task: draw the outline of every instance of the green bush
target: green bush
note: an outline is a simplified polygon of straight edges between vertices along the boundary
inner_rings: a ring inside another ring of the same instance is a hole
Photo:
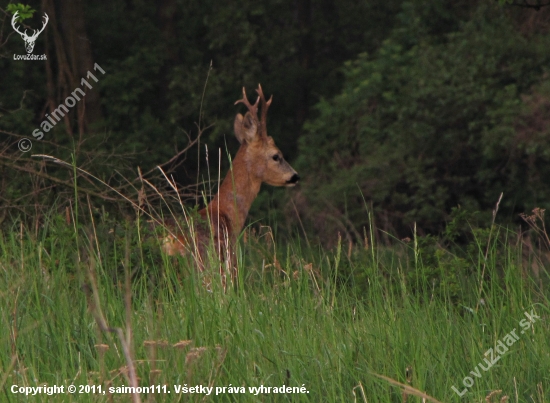
[[[421,19],[438,13],[408,4],[400,17],[404,22],[373,56],[362,55],[344,66],[345,80],[342,92],[334,98],[322,101],[317,105],[318,117],[306,123],[306,133],[300,140],[300,160],[296,168],[302,171],[315,167],[315,174],[303,183],[305,201],[302,205],[303,212],[313,218],[315,228],[329,232],[335,223],[357,233],[368,221],[363,199],[373,204],[378,226],[410,237],[412,225],[416,222],[420,234],[442,231],[453,207],[460,205],[470,211],[491,211],[501,192],[505,194],[501,206],[501,217],[508,219],[537,205],[546,207],[550,189],[548,185],[550,146],[545,114],[550,104],[550,84],[547,75],[549,36],[545,35],[522,37],[502,10],[496,7],[483,5],[465,22],[456,21],[448,26],[457,28],[443,35]],[[337,220],[325,220],[329,214]]]

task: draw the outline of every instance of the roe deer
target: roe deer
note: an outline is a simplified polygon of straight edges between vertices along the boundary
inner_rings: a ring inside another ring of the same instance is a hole
[[[241,145],[233,161],[229,172],[223,181],[216,195],[205,208],[198,212],[205,223],[196,227],[186,235],[179,233],[164,238],[163,249],[168,255],[185,255],[191,252],[198,263],[200,271],[204,270],[203,260],[207,245],[212,240],[219,255],[234,276],[236,273],[233,267],[231,248],[243,228],[248,212],[261,187],[264,182],[273,186],[294,186],[300,178],[295,170],[285,161],[281,152],[267,133],[267,112],[273,97],[266,101],[261,86],[257,86],[258,97],[254,105],[249,103],[244,86],[242,99],[235,102],[244,104],[248,110],[245,115],[237,114],[234,123],[235,134]],[[258,106],[261,106],[261,120],[258,115]],[[223,280],[225,275],[221,272]]]

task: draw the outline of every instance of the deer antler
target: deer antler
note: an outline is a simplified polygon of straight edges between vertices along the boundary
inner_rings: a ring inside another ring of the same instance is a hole
[[[49,20],[49,18],[47,14],[45,12],[43,17],[45,20],[41,29],[35,34],[32,36],[38,36],[45,28]]]
[[[270,100],[266,101],[261,85],[259,83],[257,91],[258,97],[254,105],[250,104],[247,98],[245,89],[243,86],[243,99],[236,101],[235,104],[242,103],[247,106],[248,109],[253,116],[260,125],[260,132],[262,136],[267,137],[267,113],[268,109],[271,104],[273,98],[271,95]],[[261,120],[259,119],[258,114],[258,107],[261,99]]]
[[[18,27],[16,27],[16,20],[18,16],[19,12],[20,11],[16,11],[13,16],[12,19],[12,26],[16,32],[20,34],[22,36],[26,36],[26,28],[24,32],[19,31]]]
[[[12,25],[15,31],[21,35],[26,37],[29,38],[37,38],[40,33],[44,30],[49,20],[48,16],[45,12],[43,17],[45,20],[41,29],[39,30],[33,30],[32,29],[33,33],[30,37],[26,33],[26,28],[24,32],[21,32],[15,24],[19,13],[19,11],[16,11],[13,16],[12,19]]]
[[[259,83],[257,91],[256,89],[256,91],[259,95],[259,99],[261,99],[261,118],[262,116],[261,123],[261,131],[264,136],[267,136],[267,113],[268,109],[271,104],[273,96],[271,96],[269,100],[266,102],[265,97],[263,93],[261,85]]]
[[[247,97],[245,88],[244,86],[242,90],[243,92],[243,98],[240,100],[235,101],[235,105],[239,103],[243,103],[248,109],[249,111],[253,116],[256,121],[259,122],[258,116],[257,111],[258,113],[258,106],[260,99],[260,97],[258,97],[254,105],[250,104]]]

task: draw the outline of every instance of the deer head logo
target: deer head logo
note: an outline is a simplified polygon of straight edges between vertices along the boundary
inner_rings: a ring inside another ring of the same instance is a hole
[[[26,28],[24,32],[20,31],[16,25],[16,20],[18,16],[19,11],[16,11],[12,19],[12,26],[16,32],[20,34],[25,43],[25,46],[27,53],[31,54],[34,48],[35,42],[39,35],[45,28],[49,20],[48,14],[44,13],[44,20],[42,28],[39,30],[33,30],[33,34],[29,36],[26,33]]]

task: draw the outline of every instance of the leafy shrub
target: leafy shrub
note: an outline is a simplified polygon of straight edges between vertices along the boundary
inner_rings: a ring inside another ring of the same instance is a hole
[[[373,56],[363,54],[344,66],[345,81],[341,94],[317,104],[318,117],[306,124],[306,133],[300,140],[300,158],[297,168],[302,171],[315,167],[315,175],[303,183],[305,201],[301,204],[302,212],[310,218],[316,230],[331,233],[339,226],[358,233],[368,223],[364,200],[372,202],[379,227],[410,237],[412,225],[416,222],[420,234],[437,233],[443,229],[452,208],[460,205],[470,211],[486,211],[486,220],[500,193],[504,192],[501,217],[508,218],[535,205],[547,206],[550,190],[544,178],[549,176],[550,142],[546,115],[550,104],[550,86],[545,67],[549,63],[548,36],[523,37],[515,31],[512,23],[500,9],[483,3],[467,22],[450,24],[458,29],[443,34],[417,28],[428,24],[422,22],[424,5],[403,7],[401,20],[405,21]]]

